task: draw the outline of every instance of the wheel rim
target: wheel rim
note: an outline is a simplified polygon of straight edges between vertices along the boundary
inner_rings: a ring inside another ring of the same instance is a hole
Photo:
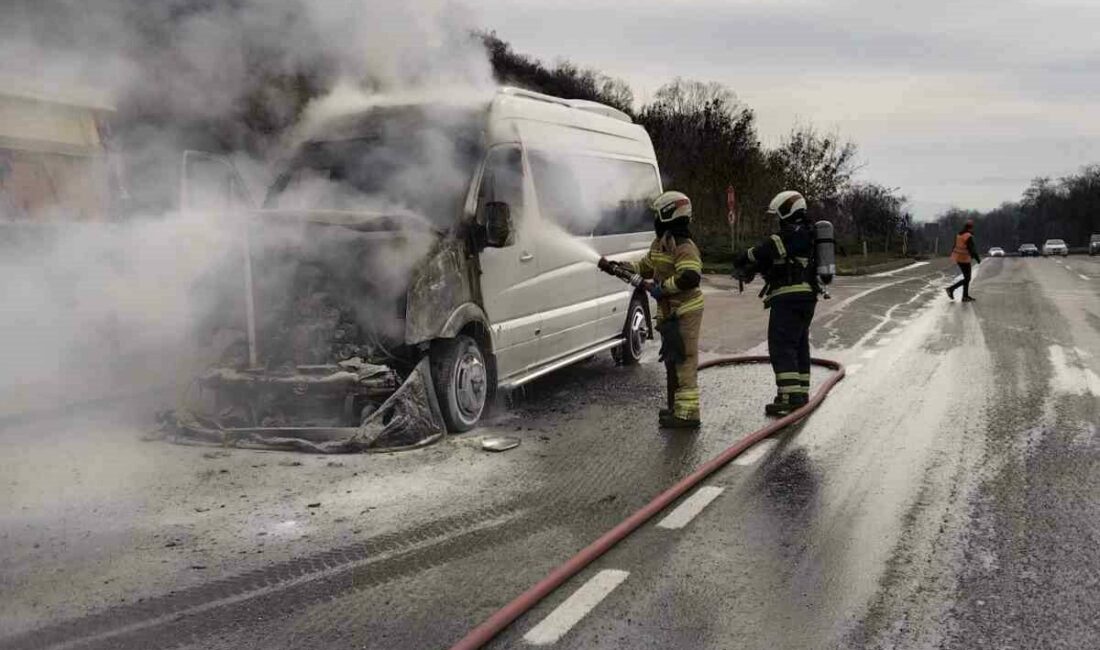
[[[465,423],[475,422],[480,416],[485,404],[487,392],[487,374],[483,360],[479,351],[473,346],[467,346],[456,361],[453,383],[459,414]]]
[[[635,308],[632,313],[631,316],[627,339],[628,353],[635,359],[639,359],[642,354],[642,350],[646,336],[645,318],[643,310],[639,308]]]

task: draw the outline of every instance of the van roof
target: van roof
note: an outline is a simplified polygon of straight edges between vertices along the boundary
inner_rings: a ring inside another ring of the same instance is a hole
[[[652,159],[654,155],[650,138],[644,128],[634,123],[630,116],[616,108],[592,101],[564,99],[520,89],[506,87],[499,90],[490,107],[489,129],[487,134],[490,144],[516,141],[520,139],[531,145],[550,148],[599,151]]]

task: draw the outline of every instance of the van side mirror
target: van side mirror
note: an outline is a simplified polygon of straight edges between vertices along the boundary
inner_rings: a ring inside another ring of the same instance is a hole
[[[509,204],[502,202],[489,202],[485,204],[484,215],[485,242],[487,246],[499,248],[509,246],[514,243],[514,231]]]

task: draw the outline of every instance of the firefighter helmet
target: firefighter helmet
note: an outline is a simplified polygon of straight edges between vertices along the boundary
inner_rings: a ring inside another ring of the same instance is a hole
[[[667,191],[655,198],[650,207],[655,213],[657,221],[663,224],[667,224],[677,219],[685,217],[690,221],[692,214],[691,200],[684,194],[676,191]]]
[[[768,209],[769,214],[777,215],[781,220],[785,221],[801,210],[804,215],[807,208],[807,204],[805,199],[798,191],[783,191],[776,195],[772,200]]]

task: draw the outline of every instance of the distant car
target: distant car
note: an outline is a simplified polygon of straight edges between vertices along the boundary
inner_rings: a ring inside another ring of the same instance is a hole
[[[1020,246],[1018,250],[1018,254],[1022,257],[1035,256],[1039,256],[1040,254],[1039,249],[1033,244],[1027,243]]]
[[[1053,255],[1068,256],[1068,248],[1064,241],[1060,239],[1049,239],[1044,244],[1042,254],[1045,256],[1051,256]]]
[[[1089,256],[1100,254],[1100,234],[1094,234],[1090,236],[1089,249]]]
[[[1005,252],[1002,248],[998,247],[991,247],[989,250],[989,257],[1005,257]]]

